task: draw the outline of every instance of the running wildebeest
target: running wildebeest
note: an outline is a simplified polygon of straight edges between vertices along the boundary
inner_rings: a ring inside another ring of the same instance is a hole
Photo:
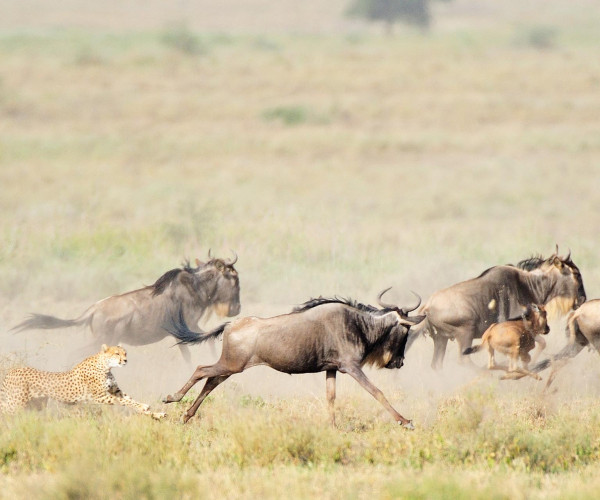
[[[528,367],[531,357],[528,353],[535,347],[536,337],[548,334],[547,314],[543,306],[530,303],[521,317],[498,323],[493,323],[483,334],[481,344],[466,349],[462,354],[467,355],[477,352],[486,346],[489,354],[488,370],[501,369],[507,372],[501,379],[511,378],[516,379],[526,376],[530,376],[538,380],[542,379],[536,374],[531,372]],[[495,351],[499,351],[509,357],[508,367],[496,365],[495,360]],[[517,367],[519,358],[522,363],[522,368]]]
[[[222,325],[221,331],[208,334],[198,334],[189,330],[181,317],[174,317],[169,327],[170,333],[185,343],[196,343],[223,334],[223,347],[221,357],[215,365],[199,366],[185,385],[176,393],[165,398],[165,403],[178,402],[201,379],[207,379],[202,391],[183,417],[184,423],[194,416],[200,405],[211,391],[233,374],[238,373],[256,365],[265,365],[282,372],[292,374],[326,372],[326,387],[331,423],[335,425],[334,405],[336,388],[336,372],[347,373],[384,406],[396,421],[408,428],[413,428],[411,421],[403,417],[393,408],[380,390],[371,383],[360,367],[369,363],[380,368],[399,368],[403,365],[404,353],[409,328],[423,320],[423,316],[408,317],[408,313],[416,309],[421,301],[412,309],[404,309],[380,302],[385,289],[377,298],[382,309],[345,299],[318,298],[307,301],[291,313],[270,318],[245,317],[230,324]]]
[[[546,388],[550,386],[555,376],[558,369],[563,366],[567,360],[574,357],[582,351],[584,347],[588,346],[592,347],[600,354],[600,299],[595,299],[587,302],[580,306],[568,319],[566,329],[566,334],[568,338],[568,344],[558,353],[549,359],[544,360],[540,362],[533,367],[532,371],[537,372],[543,370],[554,364],[554,368],[546,384]]]
[[[234,265],[237,261],[237,256],[232,260],[213,258],[209,250],[209,260],[205,264],[196,259],[197,267],[193,268],[187,261],[183,267],[171,270],[164,274],[152,285],[122,294],[108,297],[92,305],[79,318],[66,320],[47,315],[35,314],[12,329],[15,330],[64,328],[79,325],[89,326],[96,339],[92,345],[97,346],[98,342],[114,345],[120,342],[131,345],[145,345],[157,342],[169,335],[163,326],[170,316],[172,310],[180,310],[187,324],[196,325],[204,314],[214,310],[218,316],[234,316],[240,313],[240,289],[238,275]],[[180,343],[181,353],[187,363],[191,360],[189,348]]]
[[[558,247],[555,254],[546,259],[535,257],[522,261],[516,266],[495,266],[483,272],[479,277],[459,283],[434,293],[419,312],[427,316],[418,329],[411,333],[408,347],[420,333],[430,333],[434,342],[434,350],[432,366],[436,370],[441,368],[447,345],[448,339],[457,339],[460,360],[464,350],[470,347],[474,338],[479,338],[492,323],[497,323],[519,315],[526,304],[533,303],[544,305],[551,315],[555,312],[565,314],[568,310],[577,308],[586,301],[586,296],[580,271],[570,258],[570,253],[565,257],[558,256]]]

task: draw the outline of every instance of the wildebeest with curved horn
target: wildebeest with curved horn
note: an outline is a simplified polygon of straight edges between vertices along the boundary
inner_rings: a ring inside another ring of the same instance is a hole
[[[337,372],[347,373],[383,405],[396,421],[408,428],[413,428],[411,421],[403,417],[393,408],[379,389],[371,383],[360,367],[368,363],[381,368],[399,368],[403,365],[404,353],[409,328],[423,320],[423,316],[408,317],[408,313],[416,309],[422,300],[414,308],[404,309],[380,302],[385,289],[377,298],[383,310],[346,299],[324,298],[312,299],[294,309],[292,313],[269,318],[246,317],[222,326],[221,331],[201,335],[189,330],[181,317],[174,317],[169,327],[170,333],[184,343],[196,343],[223,334],[223,347],[221,357],[215,365],[199,366],[185,385],[176,393],[165,398],[166,403],[180,401],[189,390],[201,379],[207,379],[202,391],[183,417],[184,423],[194,416],[200,405],[211,391],[233,374],[238,373],[256,365],[266,365],[279,371],[291,374],[326,372],[326,387],[331,423],[335,425],[334,401],[336,389],[335,384]]]
[[[97,338],[94,342],[94,347],[100,342],[110,345],[115,345],[120,342],[131,345],[145,345],[158,342],[168,335],[163,326],[174,309],[180,310],[187,323],[195,326],[204,314],[213,310],[220,316],[234,316],[240,313],[240,288],[238,274],[234,266],[237,261],[237,255],[231,260],[213,258],[209,250],[209,260],[204,263],[196,259],[196,267],[191,267],[189,262],[184,263],[183,267],[171,270],[164,274],[152,285],[122,294],[111,296],[95,303],[76,319],[61,319],[53,316],[34,314],[12,329],[16,330],[65,328],[80,325],[90,326],[92,332]],[[181,343],[180,348],[185,361],[189,363],[191,359],[189,348]]]
[[[563,313],[584,303],[586,299],[581,273],[570,257],[570,253],[565,257],[558,256],[558,245],[556,252],[546,260],[541,257],[533,257],[520,262],[517,266],[506,265],[493,267],[483,272],[479,277],[459,283],[434,293],[419,312],[426,315],[426,319],[408,341],[408,347],[419,334],[427,332],[432,336],[434,343],[434,351],[432,363],[434,369],[441,369],[448,339],[456,339],[459,349],[459,360],[464,351],[471,346],[473,339],[481,337],[484,331],[493,323],[502,322],[519,315],[529,303],[545,305],[547,309]]]

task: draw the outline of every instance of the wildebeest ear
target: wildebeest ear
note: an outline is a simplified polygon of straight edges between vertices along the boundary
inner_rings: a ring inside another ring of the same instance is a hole
[[[563,263],[559,257],[555,255],[552,261],[552,264],[558,268],[561,269],[563,265]]]
[[[195,262],[197,267],[199,268],[204,266],[205,264],[205,263],[201,261],[197,258],[196,257]]]

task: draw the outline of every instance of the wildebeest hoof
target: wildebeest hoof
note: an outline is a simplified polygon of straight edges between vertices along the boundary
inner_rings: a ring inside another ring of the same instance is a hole
[[[175,393],[174,395],[169,395],[164,398],[163,398],[162,402],[165,403],[179,402],[183,397],[183,395],[179,393]]]
[[[407,423],[403,424],[401,424],[405,429],[410,430],[415,430],[415,426],[413,425],[412,421],[408,421]]]
[[[187,413],[184,413],[182,416],[181,421],[184,425],[185,424],[190,420],[191,416],[187,415]]]

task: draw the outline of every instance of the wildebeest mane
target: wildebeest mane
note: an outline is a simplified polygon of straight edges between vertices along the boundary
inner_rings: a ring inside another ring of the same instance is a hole
[[[176,268],[166,272],[160,277],[156,280],[154,284],[147,287],[152,289],[152,296],[156,296],[162,294],[165,290],[176,278],[181,272],[187,272],[192,274],[198,271],[199,267],[193,268],[190,264],[189,260],[186,259],[182,264],[182,268]]]
[[[160,277],[156,280],[154,284],[147,287],[152,289],[152,296],[156,296],[162,294],[167,287],[172,283],[181,272],[185,272],[183,269],[177,268],[166,272]]]
[[[547,260],[542,257],[543,256],[539,255],[534,255],[530,257],[519,262],[516,266],[518,268],[527,271],[532,271],[539,268]]]
[[[349,298],[336,297],[331,298],[319,297],[310,299],[304,303],[297,306],[293,309],[293,312],[302,312],[324,304],[335,303],[343,304],[361,311],[376,314],[384,314],[393,310],[390,309],[380,309],[371,305],[366,305]]]
[[[507,266],[514,267],[526,271],[532,271],[541,267],[541,266],[546,260],[540,255],[535,255],[526,259],[519,261],[517,265],[509,264]],[[477,278],[481,278],[497,266],[493,266],[483,271]]]

